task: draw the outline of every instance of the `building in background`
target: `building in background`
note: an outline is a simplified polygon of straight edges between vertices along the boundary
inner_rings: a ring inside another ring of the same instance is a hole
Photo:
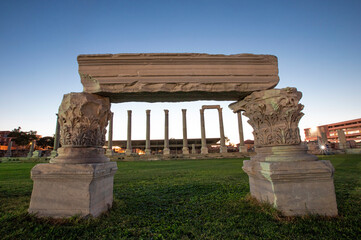
[[[9,135],[11,131],[0,131],[0,150],[3,151],[7,151],[8,146],[10,141],[11,141],[11,137],[8,137],[8,135]]]
[[[357,119],[351,120],[341,122],[318,126],[311,128],[304,129],[305,137],[305,141],[309,142],[310,141],[316,141],[320,138],[327,138],[327,141],[334,143],[339,143],[339,140],[337,130],[342,130],[345,134],[347,141],[354,141],[357,143],[361,143],[361,118]]]

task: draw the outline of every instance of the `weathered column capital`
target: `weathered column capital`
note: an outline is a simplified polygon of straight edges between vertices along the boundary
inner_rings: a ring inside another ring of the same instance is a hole
[[[64,95],[62,103],[59,108],[59,121],[61,129],[61,136],[60,140],[63,147],[102,147],[105,142],[106,125],[107,126],[110,116],[110,103],[108,98],[102,97],[94,94],[84,93],[70,93]]]
[[[304,114],[301,112],[304,106],[298,102],[302,98],[302,93],[295,88],[284,88],[282,89],[274,89],[255,92],[245,98],[244,100],[230,104],[229,106],[234,112],[245,111],[243,115],[247,116],[249,119],[248,123],[254,128],[255,147],[291,145],[299,145],[301,142],[298,125],[301,118]]]
[[[109,98],[100,96],[95,94],[83,93],[73,93],[65,94],[62,102],[59,108],[60,140],[62,146],[58,151],[59,156],[50,161],[54,163],[69,163],[102,162],[110,161],[104,155],[103,146],[105,142],[106,127],[110,118],[110,103]]]

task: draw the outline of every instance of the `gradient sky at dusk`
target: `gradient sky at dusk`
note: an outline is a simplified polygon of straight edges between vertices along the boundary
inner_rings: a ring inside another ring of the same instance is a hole
[[[361,117],[361,1],[310,1],[306,0],[300,1],[227,1],[200,0],[164,1],[105,1],[80,0],[74,1],[30,1],[0,1],[0,76],[1,90],[0,99],[1,105],[0,130],[11,130],[19,126],[24,130],[37,130],[40,135],[53,135],[55,128],[55,114],[65,93],[82,91],[76,58],[78,54],[121,53],[194,52],[198,53],[227,54],[248,53],[277,55],[279,62],[280,88],[291,86],[303,92],[301,103],[305,105],[304,111],[305,115],[300,122],[301,135],[303,136],[303,128]],[[126,139],[126,110],[133,109],[133,139],[145,139],[145,109],[151,109],[151,139],[163,139],[164,108],[170,109],[170,138],[182,138],[181,108],[188,108],[188,138],[200,138],[199,110],[203,104],[219,104],[223,107],[225,127],[225,133],[234,143],[238,142],[236,115],[228,108],[229,102],[192,102],[190,103],[131,103],[113,104],[114,120],[114,139]],[[218,119],[216,110],[206,112],[206,121],[207,137],[219,137]],[[245,139],[253,139],[251,129],[244,118]]]

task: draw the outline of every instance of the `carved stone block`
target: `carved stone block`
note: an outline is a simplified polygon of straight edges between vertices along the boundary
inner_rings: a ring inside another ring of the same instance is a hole
[[[74,215],[86,216],[91,215],[95,217],[106,211],[112,206],[113,198],[113,181],[114,175],[117,170],[117,166],[115,162],[107,162],[109,163],[87,164],[39,164],[34,167],[31,172],[31,177],[34,182],[30,205],[29,212],[41,216],[57,218],[66,217],[70,217]]]
[[[108,54],[78,55],[79,72],[85,92],[94,93],[109,97],[112,102],[146,101],[151,102],[171,102],[203,100],[240,100],[252,92],[273,88],[279,82],[277,57],[270,55],[238,54],[232,55],[188,53],[146,53],[142,54]]]

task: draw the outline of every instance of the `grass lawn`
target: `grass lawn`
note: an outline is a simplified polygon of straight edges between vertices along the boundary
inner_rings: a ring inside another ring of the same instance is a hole
[[[339,155],[322,157],[331,160],[336,170],[334,178],[339,214],[338,218],[325,218],[313,216],[292,218],[282,218],[277,211],[266,205],[258,204],[249,198],[248,176],[242,171],[242,159],[206,160],[185,160],[142,162],[119,162],[114,184],[114,204],[112,210],[98,218],[81,219],[77,217],[65,220],[38,219],[27,213],[32,189],[32,182],[30,178],[30,170],[37,163],[0,163],[0,239],[163,239],[343,239],[361,239],[361,155]]]

